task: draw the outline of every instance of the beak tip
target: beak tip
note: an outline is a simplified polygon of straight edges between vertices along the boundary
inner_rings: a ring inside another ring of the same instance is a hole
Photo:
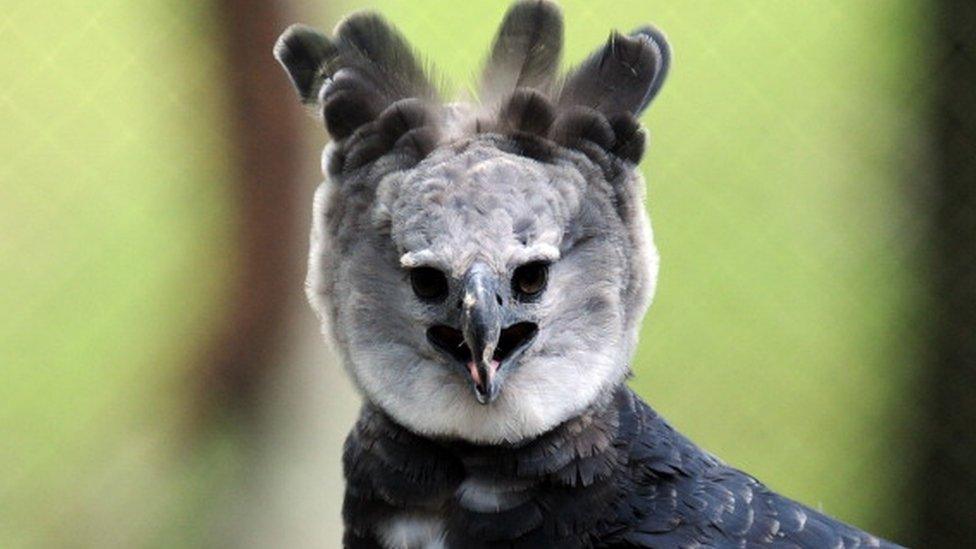
[[[500,386],[496,381],[496,373],[499,366],[499,361],[492,360],[475,364],[474,360],[467,364],[476,397],[480,404],[489,404],[497,398]]]

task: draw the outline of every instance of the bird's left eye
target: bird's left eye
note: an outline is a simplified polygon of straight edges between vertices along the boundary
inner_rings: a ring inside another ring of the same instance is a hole
[[[512,286],[515,293],[519,296],[525,298],[531,298],[536,296],[542,292],[546,286],[548,275],[548,265],[543,262],[533,262],[521,266],[514,270],[512,281]]]
[[[446,277],[442,272],[434,268],[428,267],[418,267],[410,271],[411,284],[414,292],[420,299],[427,301],[438,301],[443,299],[448,294],[448,285]]]

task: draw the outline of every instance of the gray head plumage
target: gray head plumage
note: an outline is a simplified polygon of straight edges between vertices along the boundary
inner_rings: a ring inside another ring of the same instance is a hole
[[[436,89],[401,35],[376,14],[356,14],[339,24],[332,39],[306,27],[292,26],[280,38],[274,50],[305,104],[321,115],[332,140],[322,155],[327,178],[316,193],[307,294],[364,397],[416,432],[480,442],[515,441],[540,434],[588,407],[625,379],[641,319],[654,292],[658,258],[643,205],[643,180],[635,169],[644,151],[644,134],[635,118],[658,93],[671,57],[663,35],[648,27],[625,36],[613,32],[606,44],[563,78],[557,72],[562,42],[562,21],[558,7],[547,1],[523,1],[509,9],[489,56],[478,103],[441,103]]]

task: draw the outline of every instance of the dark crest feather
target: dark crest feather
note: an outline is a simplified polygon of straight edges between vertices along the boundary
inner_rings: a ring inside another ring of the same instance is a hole
[[[338,25],[332,40],[309,27],[294,25],[285,31],[274,48],[275,56],[285,69],[303,100],[307,104],[319,104],[328,130],[336,140],[346,139],[358,128],[374,119],[389,106],[402,99],[417,98],[433,102],[437,97],[436,91],[406,40],[396,29],[377,14],[365,12],[352,15]]]
[[[563,113],[557,121],[552,130],[552,138],[559,144],[570,147],[577,145],[581,141],[588,141],[608,151],[615,141],[614,132],[608,120],[599,112],[594,109],[583,106],[574,106]]]
[[[323,101],[323,115],[326,127],[335,140],[342,140],[349,136],[358,128],[374,119],[376,107],[368,96],[364,96],[354,90],[340,90],[329,94]]]
[[[539,160],[550,157],[560,145],[582,151],[589,156],[638,163],[644,151],[646,136],[636,119],[659,92],[669,69],[671,52],[663,33],[651,27],[643,27],[626,36],[613,31],[604,47],[599,48],[563,79],[556,81],[563,40],[563,23],[560,9],[551,0],[520,0],[510,7],[500,26],[481,78],[481,101],[496,110],[481,113],[472,125],[475,132],[487,131],[510,135],[516,151]],[[364,166],[396,149],[419,161],[438,145],[444,113],[438,109],[437,90],[403,36],[376,13],[363,12],[352,15],[338,25],[332,38],[301,24],[288,27],[273,49],[304,103],[319,107],[329,134],[339,143],[328,165],[331,172]]]
[[[372,91],[381,95],[386,105],[407,97],[415,97],[433,100],[437,95],[424,70],[404,37],[378,14],[367,12],[361,12],[350,16],[338,25],[335,32],[335,40],[340,52],[339,64],[352,68],[377,87]]]
[[[603,48],[595,52],[567,77],[558,101],[560,107],[579,105],[590,107],[609,116],[621,113],[638,114],[647,106],[662,83],[665,70],[670,62],[665,58],[669,53],[662,36],[652,29],[646,27],[626,37],[614,31]]]
[[[326,128],[338,145],[329,160],[328,169],[331,174],[364,167],[393,150],[399,150],[414,160],[420,160],[436,146],[438,135],[435,118],[431,113],[431,105],[437,101],[437,93],[419,61],[402,35],[379,15],[364,12],[352,15],[338,25],[331,40],[311,28],[295,25],[286,30],[275,47],[275,55],[285,69],[305,103],[319,106]]]
[[[391,105],[380,114],[379,121],[381,132],[389,139],[395,140],[412,129],[427,125],[432,121],[429,110],[421,100],[416,98],[404,98]]]
[[[670,70],[671,58],[672,54],[669,42],[664,34],[659,30],[649,25],[636,30],[633,35],[641,35],[647,38],[657,49],[659,53],[660,61],[649,90],[646,95],[644,101],[640,107],[638,113],[644,110],[657,95],[664,83]]]
[[[274,47],[274,56],[286,71],[301,99],[305,103],[311,103],[318,99],[318,91],[325,79],[323,68],[324,63],[335,56],[337,52],[336,48],[326,36],[305,25],[296,24],[289,27],[279,38]]]
[[[545,135],[555,118],[554,108],[547,98],[537,91],[523,88],[514,92],[502,107],[499,113],[499,124],[504,130],[512,132],[522,132],[539,135]]]
[[[639,162],[645,151],[646,137],[638,122],[633,116],[626,114],[619,114],[610,118],[609,122],[614,134],[614,143],[610,152],[621,158],[635,164]]]
[[[562,16],[558,6],[546,0],[523,0],[513,5],[506,14],[495,38],[490,55],[481,79],[481,101],[490,104],[501,100],[518,88],[531,88],[546,92],[551,88],[556,76],[563,43],[563,25]]]

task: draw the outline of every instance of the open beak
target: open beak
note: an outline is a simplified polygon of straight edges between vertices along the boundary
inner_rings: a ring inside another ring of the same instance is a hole
[[[449,354],[462,365],[472,384],[476,398],[482,404],[488,404],[494,401],[500,392],[506,373],[506,366],[518,357],[536,335],[537,325],[532,322],[516,322],[505,325],[515,315],[503,305],[498,278],[485,263],[475,262],[463,277],[460,309],[460,330],[444,325],[437,325],[430,328],[427,333],[428,338],[434,346]]]

